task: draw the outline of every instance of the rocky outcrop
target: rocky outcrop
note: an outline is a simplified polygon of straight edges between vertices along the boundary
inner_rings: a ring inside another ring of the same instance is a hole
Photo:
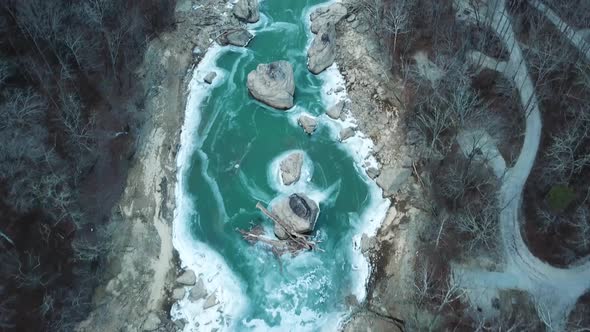
[[[256,23],[259,19],[259,9],[258,0],[240,0],[233,6],[233,14],[239,19],[245,21],[249,23]]]
[[[410,169],[404,168],[391,167],[387,167],[382,170],[380,175],[377,177],[376,182],[383,190],[383,197],[389,197],[395,194],[409,178],[412,172]]]
[[[303,115],[298,118],[298,124],[303,128],[306,133],[310,135],[316,130],[317,126],[317,121],[316,119],[306,115]]]
[[[220,35],[217,39],[218,43],[223,46],[232,45],[242,47],[246,47],[250,41],[254,37],[251,33],[244,29],[231,29]]]
[[[301,173],[301,169],[303,164],[304,157],[303,153],[299,152],[292,153],[280,162],[280,167],[281,177],[284,185],[290,185],[298,181],[300,177]]]
[[[314,74],[318,74],[323,71],[334,63],[336,52],[336,35],[334,26],[332,23],[328,23],[321,27],[308,50],[308,69]]]
[[[354,128],[350,127],[348,127],[342,129],[339,134],[340,140],[341,142],[344,141],[349,138],[354,136],[355,135],[355,131]]]
[[[196,277],[195,273],[191,270],[187,270],[179,276],[176,281],[178,283],[184,285],[190,286],[195,285],[196,281]]]
[[[259,64],[256,69],[248,74],[247,81],[247,86],[252,96],[256,99],[272,107],[279,109],[290,109],[293,105],[293,99],[295,88],[293,69],[291,64],[286,61],[278,61],[267,64]]]
[[[208,84],[212,84],[213,80],[215,79],[217,75],[216,72],[209,72],[204,78],[204,82]]]
[[[313,34],[317,33],[324,26],[329,23],[330,23],[334,26],[343,18],[347,15],[347,10],[345,6],[340,3],[335,3],[331,5],[326,7],[321,7],[312,12],[310,16],[311,24],[311,30]]]
[[[287,224],[291,229],[297,233],[303,234],[310,233],[315,227],[316,220],[319,213],[319,207],[313,200],[301,193],[297,193],[277,200],[271,207],[272,212],[283,222]],[[283,228],[283,227],[275,223],[274,228],[274,234],[280,239],[287,239],[288,237],[287,233]]]
[[[326,113],[330,118],[334,119],[338,119],[341,117],[345,104],[345,102],[343,101],[339,101],[339,102],[328,109]]]

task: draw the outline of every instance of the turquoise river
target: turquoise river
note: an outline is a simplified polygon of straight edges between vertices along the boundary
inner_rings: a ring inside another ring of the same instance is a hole
[[[381,196],[381,192],[365,174],[364,167],[376,162],[370,155],[371,142],[360,133],[344,142],[338,140],[339,129],[354,123],[352,118],[335,121],[324,115],[326,109],[346,97],[342,78],[335,65],[317,76],[308,72],[306,51],[313,37],[309,30],[309,14],[315,6],[327,4],[317,0],[265,0],[260,3],[261,20],[247,27],[255,36],[246,48],[212,46],[195,70],[190,88],[178,159],[178,181],[176,189],[176,209],[174,225],[174,243],[184,267],[193,269],[210,295],[196,301],[190,301],[187,296],[172,307],[172,317],[186,320],[185,331],[334,331],[346,320],[352,295],[360,302],[364,299],[369,267],[359,248],[361,233],[375,233],[389,205]],[[277,258],[263,244],[249,245],[235,229],[247,229],[254,224],[261,224],[272,238],[272,222],[255,208],[257,201],[266,206],[274,199],[294,192],[303,192],[319,203],[320,211],[313,237],[319,244],[321,251],[305,252],[293,257],[287,255]],[[246,76],[259,64],[285,59],[293,65],[295,76],[295,106],[287,111],[274,110],[253,99],[246,88]],[[295,150],[304,151],[305,161],[301,178],[295,185],[284,186],[279,179],[278,159]],[[303,112],[317,117],[319,124],[315,133],[309,137],[297,124],[297,118]],[[218,74],[212,85],[203,84],[203,76],[214,70]],[[204,309],[206,299],[214,306]]]

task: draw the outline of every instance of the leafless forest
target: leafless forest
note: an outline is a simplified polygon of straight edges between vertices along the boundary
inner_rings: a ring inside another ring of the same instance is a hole
[[[390,55],[390,68],[403,84],[397,97],[404,111],[406,134],[417,160],[416,174],[424,190],[420,205],[433,219],[420,236],[422,256],[416,262],[415,290],[407,299],[414,305],[403,317],[407,330],[440,330],[444,327],[463,330],[578,330],[590,328],[588,296],[582,296],[573,308],[552,303],[519,284],[506,291],[522,294],[523,302],[517,306],[503,303],[501,298],[494,299],[495,319],[491,320],[485,310],[468,300],[468,291],[459,284],[455,265],[474,267],[477,261],[503,262],[510,259],[511,250],[504,239],[514,230],[502,229],[503,221],[513,217],[529,251],[543,263],[564,270],[552,269],[556,273],[576,269],[590,253],[590,186],[588,181],[590,159],[590,1],[530,0],[447,0],[363,0],[357,10],[377,22],[373,27]],[[519,191],[506,200],[507,193],[519,186],[524,185],[522,197]],[[516,216],[511,214],[512,199]]]
[[[142,118],[142,100],[149,91],[144,90],[135,72],[141,61],[148,41],[173,24],[174,1],[164,0],[135,1],[99,0],[72,1],[68,0],[7,0],[0,3],[0,169],[0,331],[68,331],[87,314],[95,285],[100,282],[104,253],[110,246],[110,235],[117,223],[110,221],[110,212],[123,188],[127,164],[133,153],[133,142]]]

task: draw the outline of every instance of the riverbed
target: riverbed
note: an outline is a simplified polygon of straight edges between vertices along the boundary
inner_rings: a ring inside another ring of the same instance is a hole
[[[238,330],[315,331],[320,330],[333,331],[342,323],[353,304],[364,300],[370,265],[360,252],[360,238],[363,233],[370,235],[376,231],[389,206],[389,201],[381,197],[381,190],[366,176],[364,168],[377,165],[370,153],[373,144],[359,132],[342,143],[338,139],[339,129],[355,125],[350,115],[341,120],[332,120],[324,114],[327,108],[346,98],[345,84],[335,64],[317,77],[308,71],[306,51],[313,37],[309,30],[309,14],[316,6],[328,3],[316,0],[267,0],[260,3],[261,20],[247,27],[255,36],[247,48],[212,46],[194,72],[189,93],[178,158],[178,176],[173,242],[184,267],[194,270],[209,295],[193,302],[187,296],[172,307],[172,317],[186,320],[185,331]],[[293,193],[305,193],[319,204],[320,211],[313,237],[321,250],[277,257],[265,245],[249,245],[236,230],[261,224],[272,237],[272,222],[255,208],[257,201],[266,206],[274,199]],[[293,65],[295,77],[295,106],[287,111],[273,109],[253,99],[246,88],[246,76],[259,64],[285,60]],[[306,158],[300,180],[291,186],[282,185],[278,165],[282,157],[293,151],[301,151]],[[297,124],[297,118],[303,113],[316,117],[319,123],[317,130],[310,137]],[[212,85],[204,83],[204,77],[213,70],[217,75]]]

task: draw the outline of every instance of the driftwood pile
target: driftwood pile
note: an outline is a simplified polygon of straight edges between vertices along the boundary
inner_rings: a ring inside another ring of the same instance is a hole
[[[285,230],[285,233],[289,236],[284,240],[278,240],[266,236],[264,230],[261,225],[257,225],[246,231],[246,230],[237,229],[238,232],[241,233],[244,239],[251,244],[255,244],[260,242],[270,246],[271,250],[275,255],[279,256],[285,253],[290,253],[294,255],[301,251],[316,250],[322,251],[317,246],[317,242],[309,240],[309,235],[297,233],[288,223],[283,221],[274,214],[266,209],[259,201],[255,206],[259,209],[269,218]]]

